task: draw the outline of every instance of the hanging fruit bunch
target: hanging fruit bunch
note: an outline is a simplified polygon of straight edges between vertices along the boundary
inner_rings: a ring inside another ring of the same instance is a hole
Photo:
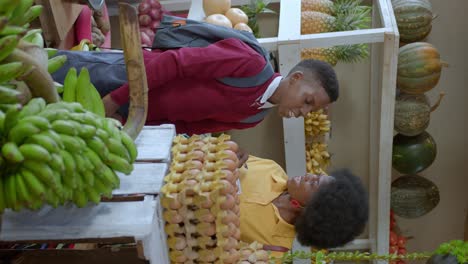
[[[329,0],[302,0],[301,4],[301,34],[309,34],[353,30],[369,28],[370,24],[370,15],[371,7],[362,5],[362,0],[338,0],[333,2]],[[352,63],[357,62],[368,57],[368,47],[364,44],[358,44],[354,45],[346,45],[327,48],[309,48],[301,50],[301,59],[316,59],[324,61],[334,66],[340,61],[347,63]]]
[[[168,12],[162,7],[161,3],[157,0],[143,0],[138,6],[138,13],[142,46],[147,47],[151,47],[154,39],[155,32],[160,25],[161,20],[164,14]]]
[[[238,249],[240,236],[239,201],[237,181],[239,176],[237,167],[238,163],[237,154],[238,147],[226,134],[219,137],[210,137],[202,138],[198,136],[193,136],[189,138],[178,136],[173,140],[172,154],[173,156],[169,174],[164,179],[165,183],[161,190],[161,203],[164,209],[163,217],[166,222],[165,230],[168,237],[169,255],[172,262],[206,262],[237,263],[240,257]]]
[[[319,175],[327,175],[326,170],[330,163],[330,155],[327,150],[327,144],[323,143],[306,143],[306,172]]]
[[[128,174],[132,171],[137,152],[133,139],[125,132],[121,130],[121,124],[114,120],[105,118],[86,110],[81,104],[61,101],[57,88],[49,73],[58,69],[64,62],[64,58],[59,56],[49,59],[47,54],[55,51],[43,49],[39,30],[28,30],[29,23],[39,16],[43,6],[34,5],[32,0],[8,1],[0,6],[0,142],[1,149],[0,162],[0,211],[9,208],[17,211],[23,208],[39,209],[46,203],[55,207],[71,202],[80,207],[84,206],[89,202],[98,203],[101,196],[111,196],[112,190],[120,185],[116,170]],[[82,86],[90,87],[89,81],[79,77],[75,81],[67,80],[64,86],[74,85],[78,91]],[[100,102],[99,97],[89,103]],[[60,85],[61,90],[67,88]]]

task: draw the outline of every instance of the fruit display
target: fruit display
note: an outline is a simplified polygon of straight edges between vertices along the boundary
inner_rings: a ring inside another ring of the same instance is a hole
[[[400,41],[406,43],[410,43],[420,41],[427,37],[431,31],[432,27],[432,22],[433,18],[432,9],[431,3],[427,0],[392,0],[392,5],[394,12],[400,36]]]
[[[243,10],[239,8],[231,7],[231,0],[203,0],[203,9],[206,16],[205,19],[206,22],[212,24],[232,28],[239,30],[247,31],[252,33],[253,31],[248,24],[249,18]]]
[[[158,0],[144,0],[139,3],[138,8],[138,13],[140,29],[140,34],[142,46],[147,47],[151,47],[154,39],[155,32],[160,25],[161,19],[164,14],[168,13],[161,5]]]
[[[137,152],[133,139],[122,129],[122,125],[116,120],[104,118],[89,111],[79,103],[62,101],[57,91],[65,87],[55,84],[49,72],[55,71],[62,66],[66,59],[63,55],[50,58],[56,51],[42,48],[43,42],[39,30],[29,30],[29,23],[39,16],[43,6],[34,5],[32,0],[8,1],[0,6],[0,172],[0,211],[9,208],[17,211],[23,208],[35,210],[41,208],[45,203],[55,207],[71,202],[81,208],[90,202],[99,203],[101,196],[111,196],[113,189],[119,186],[117,171],[128,174],[132,171]],[[89,88],[89,79],[75,75],[74,85],[77,92],[84,87]],[[90,104],[101,103],[99,95],[91,93],[88,98]],[[72,83],[69,78],[66,87]]]
[[[367,6],[361,5],[361,0],[340,0],[336,1],[324,0],[301,0],[301,34],[310,34],[361,29],[369,28],[370,24],[370,14],[371,8]],[[347,63],[352,63],[357,62],[368,57],[369,54],[367,45],[361,44],[347,45],[324,48],[307,48],[301,50],[301,59],[316,59],[324,61],[334,66],[340,61]]]
[[[408,136],[415,136],[419,134],[423,133],[428,126],[430,121],[430,116],[431,112],[435,111],[439,105],[445,93],[441,93],[437,102],[432,106],[431,106],[427,96],[423,94],[415,95],[400,93],[396,99],[395,105],[394,128],[397,132],[403,135]]]
[[[239,176],[237,167],[238,161],[236,153],[238,147],[226,134],[218,137],[207,137],[193,136],[189,138],[178,136],[174,138],[172,149],[172,161],[169,174],[165,176],[163,186],[161,190],[161,203],[164,209],[163,216],[166,223],[165,228],[169,250],[170,260],[174,263],[190,262],[217,263],[237,263],[240,257],[239,251],[240,225],[239,217],[240,213],[237,181]]]
[[[254,242],[250,244],[245,243],[241,242],[241,245],[239,250],[240,254],[240,258],[238,264],[248,264],[252,263],[261,264],[265,264],[270,263],[269,260],[269,255],[267,251],[263,249],[263,245],[257,242]]]
[[[396,223],[395,215],[393,211],[391,209],[390,211],[390,222],[389,249],[389,253],[392,254],[403,255],[407,254],[406,246],[407,240],[406,236],[401,235],[401,233]],[[399,260],[391,261],[388,263],[393,264],[403,264],[407,263],[403,260],[401,259]]]
[[[306,143],[306,172],[319,175],[327,175],[326,170],[330,163],[330,155],[327,150],[327,144],[323,143]]]
[[[403,174],[412,174],[420,172],[429,167],[434,161],[437,154],[437,146],[431,135],[426,131],[416,136],[409,137],[399,134],[395,135],[393,139],[392,161],[392,165],[394,169]]]
[[[397,75],[397,86],[402,92],[410,94],[422,94],[434,88],[440,79],[442,67],[448,65],[440,60],[440,55],[437,49],[432,44],[424,42],[414,42],[400,47],[398,56]]]
[[[396,179],[396,180],[392,182],[391,189],[391,208],[396,215],[406,218],[416,218],[426,214],[436,207],[440,200],[439,190],[435,184],[427,178],[417,175],[406,175]]]
[[[328,119],[328,115],[326,114],[325,113],[323,109],[314,112],[310,112],[304,117],[304,121],[305,131],[306,136],[316,137],[322,135],[329,132],[330,130],[330,122]]]

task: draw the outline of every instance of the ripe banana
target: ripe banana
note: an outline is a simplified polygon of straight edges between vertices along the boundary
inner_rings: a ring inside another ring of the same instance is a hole
[[[314,137],[322,135],[330,131],[330,120],[329,122],[328,117],[325,113],[324,115],[323,109],[317,110],[319,111],[309,113],[305,116],[304,121],[305,132],[306,136],[310,136]]]
[[[306,144],[306,163],[307,169],[306,167],[307,172],[315,174],[326,174],[325,170],[329,166],[330,160],[330,155],[327,150],[327,144],[321,143]]]

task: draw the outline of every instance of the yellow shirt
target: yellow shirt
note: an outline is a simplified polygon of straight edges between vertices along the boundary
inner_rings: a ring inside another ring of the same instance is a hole
[[[294,226],[284,221],[281,217],[277,208],[273,205],[272,201],[286,190],[286,184],[288,177],[284,171],[278,164],[271,160],[258,158],[250,155],[247,163],[248,169],[242,168],[240,172],[241,191],[240,198],[240,220],[241,240],[249,243],[256,241],[266,245],[282,246],[291,249],[295,234]]]

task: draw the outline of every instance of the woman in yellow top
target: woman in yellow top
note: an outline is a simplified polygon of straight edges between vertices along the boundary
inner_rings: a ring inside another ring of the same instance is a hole
[[[309,174],[302,176],[288,178],[283,169],[275,161],[248,156],[247,169],[242,166],[240,175],[241,189],[240,218],[241,240],[247,242],[257,241],[265,245],[275,246],[267,248],[291,249],[294,238],[297,234],[298,241],[303,245],[318,248],[329,248],[341,246],[351,241],[363,231],[368,218],[368,195],[360,179],[346,170],[337,171],[328,176],[313,175]],[[246,160],[246,156],[239,157],[241,162]]]

